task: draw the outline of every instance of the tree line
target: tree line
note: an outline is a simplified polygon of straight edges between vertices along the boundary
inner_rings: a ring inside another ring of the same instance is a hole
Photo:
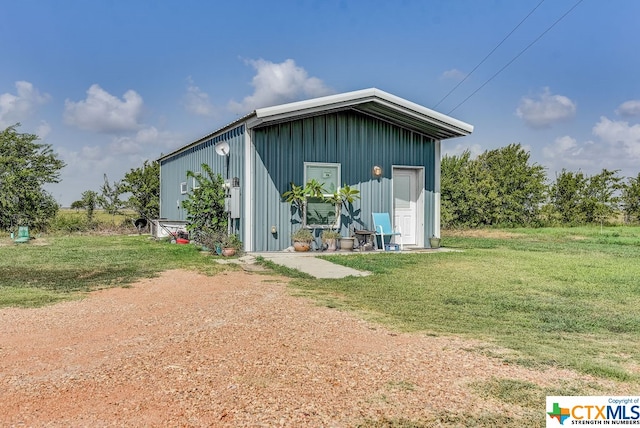
[[[114,217],[127,209],[133,210],[139,218],[154,219],[159,218],[160,171],[158,162],[145,160],[141,167],[133,168],[120,180],[110,182],[108,176],[104,173],[104,182],[99,191],[87,190],[82,193],[80,199],[73,202],[69,208],[86,210],[87,224],[91,226],[94,222],[93,217],[96,208],[101,208],[106,212]]]
[[[18,132],[19,123],[0,131],[0,230],[13,230],[20,226],[28,226],[36,230],[46,230],[59,211],[60,206],[51,194],[43,188],[47,184],[60,182],[60,172],[66,165],[52,149],[51,145],[38,143],[38,135]],[[93,215],[96,208],[101,208],[114,216],[125,209],[134,210],[139,217],[154,218],[159,216],[159,163],[146,161],[141,167],[131,169],[121,180],[110,183],[105,173],[104,183],[99,192],[88,190],[82,193],[81,198],[72,204],[72,208],[86,210],[88,228],[93,224]]]
[[[616,223],[640,223],[640,172],[636,178],[621,178],[616,170],[603,169],[600,173],[589,176],[580,171],[575,172],[564,169],[549,183],[544,166],[531,162],[529,152],[525,151],[520,144],[512,144],[502,148],[486,151],[473,160],[468,150],[460,155],[444,156],[441,163],[441,220],[443,228],[469,228],[486,226],[527,227]]]

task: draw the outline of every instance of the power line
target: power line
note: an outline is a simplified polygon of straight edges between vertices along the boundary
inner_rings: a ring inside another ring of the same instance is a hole
[[[434,107],[435,108],[440,104],[447,98],[465,81],[470,77],[473,72],[477,69],[499,48],[537,9],[545,0],[541,0],[509,33],[479,62],[471,71],[437,103]]]
[[[486,81],[477,89],[461,102],[446,114],[450,114],[467,101],[503,71],[517,59],[540,39],[557,24],[576,8],[583,0],[578,0],[578,2],[559,18],[550,26],[543,32],[534,40],[521,51],[511,60],[504,66],[493,75]]]

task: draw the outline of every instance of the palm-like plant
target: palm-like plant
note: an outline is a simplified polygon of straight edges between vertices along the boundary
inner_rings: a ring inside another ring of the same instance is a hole
[[[316,198],[324,199],[325,190],[322,184],[314,179],[312,179],[307,182],[305,186],[298,186],[292,182],[290,183],[291,189],[283,193],[282,196],[286,202],[290,203],[299,213],[301,217],[304,215],[304,209],[307,198],[311,197]]]
[[[329,196],[324,198],[328,202],[338,205],[346,210],[348,220],[347,225],[348,229],[353,221],[353,202],[360,199],[360,191],[346,184],[344,184],[341,188]]]

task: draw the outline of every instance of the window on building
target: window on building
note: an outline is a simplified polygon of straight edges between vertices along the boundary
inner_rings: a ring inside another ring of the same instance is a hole
[[[193,178],[193,182],[192,187],[194,190],[200,188],[200,186],[198,182],[198,177],[202,176],[201,175],[201,172],[196,172],[194,177]]]
[[[180,185],[180,193],[182,194],[186,194],[188,190],[187,187],[187,182],[181,182]]]
[[[305,206],[305,211],[303,215],[303,226],[320,228],[339,227],[339,207],[318,197],[308,197]],[[330,196],[338,190],[340,185],[341,175],[340,164],[334,163],[305,163],[305,173],[304,182],[307,183],[313,179],[321,183],[325,191],[324,196]]]

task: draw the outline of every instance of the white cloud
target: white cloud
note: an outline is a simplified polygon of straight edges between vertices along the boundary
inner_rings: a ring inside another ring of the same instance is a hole
[[[131,136],[116,137],[108,146],[109,151],[109,155],[113,156],[122,155],[141,155],[146,153],[154,157],[159,156],[163,149],[170,149],[184,143],[180,137],[168,131],[160,131],[156,128],[151,126],[139,130],[135,135]]]
[[[167,152],[183,144],[185,140],[182,136],[150,126],[139,130],[128,136],[119,136],[97,135],[93,140],[92,144],[79,147],[66,147],[59,145],[54,146],[60,157],[67,165],[62,172],[62,183],[49,186],[50,190],[61,204],[67,206],[74,200],[78,199],[83,191],[88,190],[98,191],[103,182],[103,174],[107,173],[110,181],[121,180],[130,169],[140,167],[145,160],[156,160],[162,152]]]
[[[598,168],[604,167],[605,163],[602,147],[592,141],[588,141],[581,143],[576,139],[570,136],[563,136],[555,139],[554,143],[543,147],[542,152],[545,159],[549,171],[561,171],[562,169],[590,171],[591,170],[595,173]],[[599,159],[599,164],[595,161]]]
[[[217,111],[211,102],[208,94],[195,85],[192,78],[188,76],[188,83],[187,92],[184,97],[184,105],[187,111],[200,116],[213,117]]]
[[[640,124],[630,124],[625,121],[614,121],[602,116],[599,121],[593,126],[592,132],[596,139],[581,142],[569,136],[558,137],[554,143],[543,148],[542,152],[551,170],[559,171],[563,168],[574,169],[579,168],[590,174],[597,173],[603,168],[614,170],[622,170],[624,174],[637,174],[637,166],[640,162]]]
[[[302,99],[318,97],[330,94],[334,92],[319,79],[315,77],[309,77],[305,69],[296,65],[294,60],[288,59],[281,63],[275,63],[261,59],[247,61],[257,72],[251,83],[254,88],[254,93],[244,98],[242,102],[230,101],[229,108],[235,113],[247,113],[257,108],[266,107]]]
[[[51,127],[48,122],[47,122],[43,120],[37,128],[36,133],[40,139],[44,139],[48,136],[51,131]]]
[[[123,101],[102,89],[98,84],[94,84],[87,91],[87,99],[76,102],[65,100],[64,122],[82,129],[107,133],[136,130],[139,126],[138,120],[142,112],[143,102],[142,97],[133,90],[128,90],[123,96]]]
[[[629,100],[620,105],[616,111],[616,113],[622,116],[640,116],[640,100]]]
[[[575,164],[575,159],[578,159],[585,149],[578,144],[577,140],[569,136],[557,137],[553,144],[543,147],[543,154],[546,159],[561,159],[571,164]]]
[[[32,83],[25,81],[15,81],[16,94],[5,93],[0,95],[0,127],[4,128],[25,119],[34,111],[37,106],[48,102],[51,98],[49,94],[42,94],[34,87]]]
[[[84,162],[84,161],[88,160],[93,161],[109,161],[109,160],[104,151],[100,146],[83,146],[78,154],[78,159]]]
[[[557,122],[565,121],[575,116],[576,110],[576,104],[566,96],[560,95],[553,95],[548,88],[544,88],[543,92],[536,98],[523,97],[516,111],[517,116],[523,119],[527,125],[533,128],[546,128]]]
[[[466,74],[459,70],[454,68],[455,69],[448,70],[444,72],[443,73],[441,78],[461,81],[462,80],[466,77]]]
[[[640,160],[640,124],[631,125],[625,121],[613,121],[605,117],[601,117],[599,122],[593,128],[593,134],[599,137],[611,146],[615,148],[623,150],[626,156],[630,157],[636,160]]]

